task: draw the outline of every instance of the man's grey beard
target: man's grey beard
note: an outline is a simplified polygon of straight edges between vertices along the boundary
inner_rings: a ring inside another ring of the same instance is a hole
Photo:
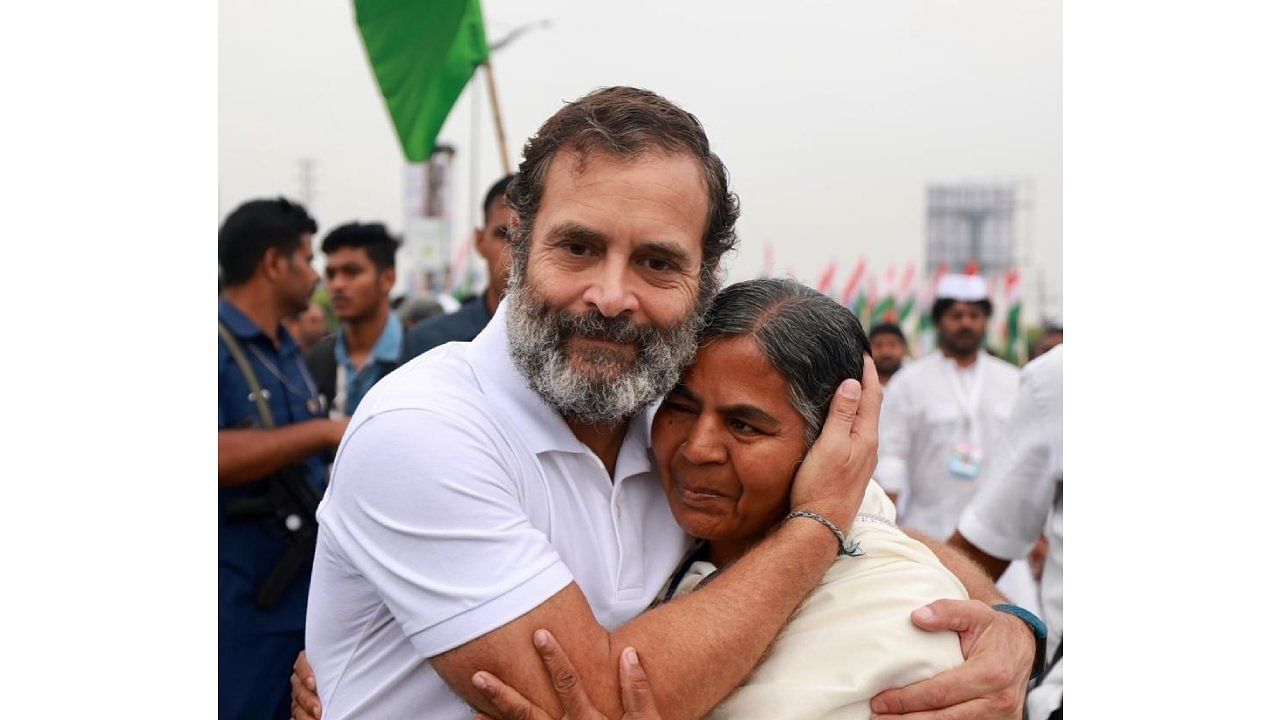
[[[514,278],[507,295],[507,326],[510,354],[518,370],[526,377],[531,388],[558,413],[588,423],[614,423],[629,419],[648,404],[667,395],[696,356],[698,338],[709,298],[700,297],[687,318],[668,331],[634,324],[625,317],[607,318],[596,310],[580,315],[552,310],[526,277]],[[574,336],[632,344],[636,349],[635,359],[627,363],[610,350],[592,348],[582,352],[578,362],[600,372],[583,373],[573,367],[567,354],[568,341]]]

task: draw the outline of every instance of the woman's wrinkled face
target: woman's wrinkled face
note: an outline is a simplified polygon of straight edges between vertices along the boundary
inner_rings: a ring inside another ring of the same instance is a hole
[[[743,551],[783,518],[790,507],[789,494],[792,478],[806,450],[804,421],[788,399],[788,385],[749,336],[715,341],[701,350],[695,362],[659,408],[653,423],[653,446],[661,479],[675,520],[691,535],[728,546],[741,545]]]

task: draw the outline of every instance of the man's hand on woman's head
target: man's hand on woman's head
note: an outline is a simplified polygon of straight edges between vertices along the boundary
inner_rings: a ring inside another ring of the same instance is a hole
[[[934,632],[953,631],[959,635],[965,662],[960,666],[929,679],[900,688],[883,691],[871,699],[874,720],[1020,720],[1035,652],[1035,639],[1025,623],[1011,615],[997,611],[982,601],[939,600],[912,613],[912,621],[923,630]]]
[[[821,432],[798,470],[791,492],[792,509],[806,509],[823,515],[843,529],[847,528],[862,501],[877,460],[879,415],[882,399],[882,391],[871,356],[864,355],[863,382],[847,379],[837,388]]]

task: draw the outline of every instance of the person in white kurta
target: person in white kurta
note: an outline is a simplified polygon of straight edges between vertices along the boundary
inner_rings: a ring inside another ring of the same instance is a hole
[[[942,540],[948,538],[977,487],[988,476],[986,458],[979,457],[975,468],[951,466],[956,445],[966,444],[983,448],[1004,433],[1017,389],[1018,368],[980,350],[969,367],[960,367],[954,359],[937,350],[906,366],[895,375],[893,383],[886,389],[882,412],[878,464],[874,476],[888,493],[899,494],[900,523]]]
[[[992,308],[981,276],[947,275],[940,280],[931,314],[937,327],[939,349],[899,371],[886,389],[882,413],[878,466],[874,476],[896,500],[901,524],[943,541],[948,538],[978,486],[989,476],[989,446],[1004,431],[1017,389],[1018,368],[985,352],[981,344]],[[1027,561],[1021,559],[1003,578],[997,587],[1014,602],[1038,614],[1036,584]]]
[[[1062,641],[1063,571],[1063,463],[1062,458],[1063,352],[1061,344],[1023,368],[1020,388],[1004,446],[997,453],[990,482],[983,485],[962,515],[957,532],[974,548],[990,556],[1004,561],[1024,557],[1043,532],[1048,538],[1049,550],[1041,580],[1040,609],[1048,631],[1046,654],[1051,659],[1060,651]],[[1030,720],[1043,720],[1062,703],[1062,661],[1060,657],[1028,696],[1027,709]]]
[[[870,717],[869,699],[884,689],[904,686],[959,666],[964,659],[956,633],[929,633],[916,628],[909,619],[912,611],[939,598],[968,600],[963,585],[928,549],[896,528],[894,506],[875,481],[870,483],[851,532],[865,554],[838,559],[780,634],[768,655],[748,679],[707,717],[712,719],[769,718],[773,720],[864,720]],[[711,563],[698,560],[680,580],[675,596],[686,594],[715,569]]]

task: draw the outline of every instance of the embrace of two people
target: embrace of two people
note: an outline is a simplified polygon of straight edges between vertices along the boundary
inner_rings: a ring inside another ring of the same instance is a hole
[[[608,88],[567,104],[532,137],[506,196],[518,221],[509,237],[512,266],[508,296],[474,343],[442,345],[383,379],[362,401],[342,442],[318,517],[320,528],[308,607],[306,649],[294,678],[294,717],[360,717],[580,717],[770,717],[1019,718],[1037,644],[1023,621],[992,606],[1004,600],[978,568],[926,539],[927,546],[896,529],[893,506],[874,482],[880,390],[861,325],[839,304],[790,280],[755,280],[719,291],[719,260],[736,242],[737,201],[697,119],[658,95],[633,88]]]

